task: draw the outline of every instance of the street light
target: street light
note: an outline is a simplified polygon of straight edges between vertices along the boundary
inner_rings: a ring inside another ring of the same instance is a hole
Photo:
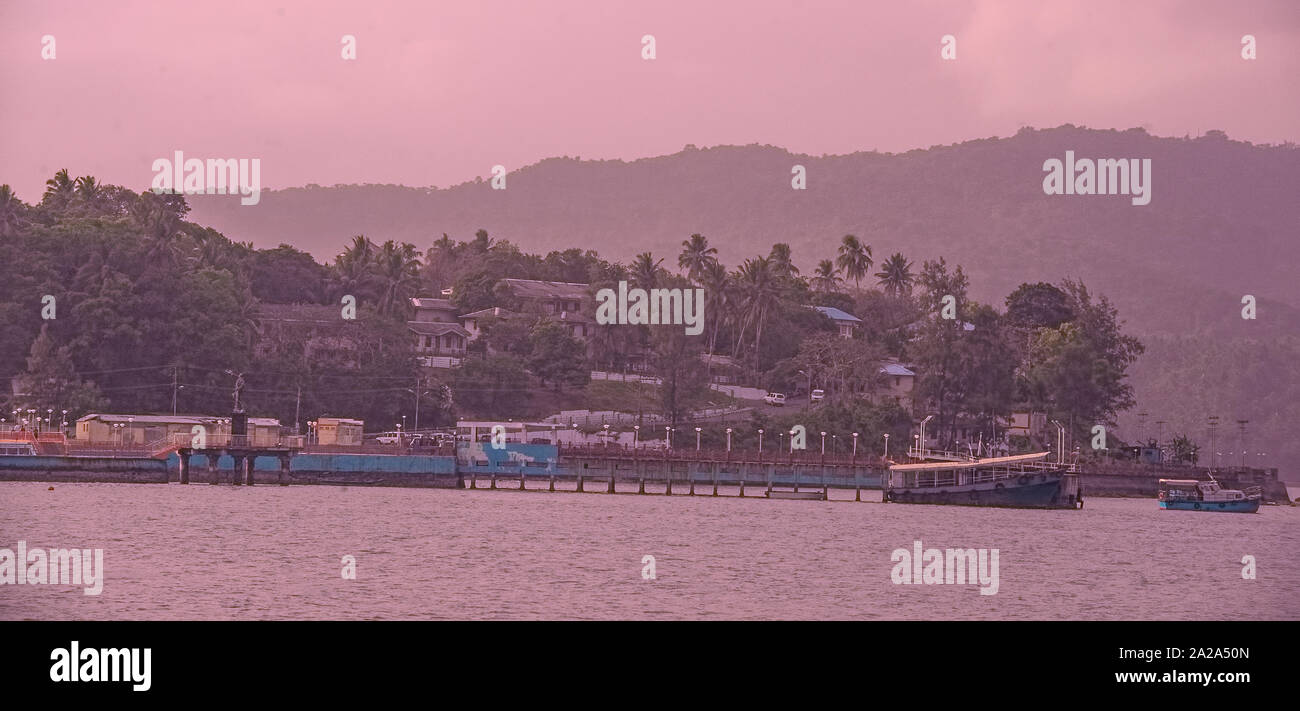
[[[760,428],[758,431],[758,453],[761,454],[762,450],[762,443],[763,439],[764,429]]]
[[[920,433],[918,443],[920,447],[924,447],[926,442],[925,433],[925,425],[935,416],[932,414],[923,419],[920,425]],[[921,453],[923,459],[923,450]]]
[[[1058,420],[1052,419],[1051,423],[1058,428],[1058,464],[1062,464],[1064,456],[1064,427]]]
[[[890,433],[884,433],[884,459],[888,462],[888,448]]]
[[[669,426],[665,426],[665,445],[666,449],[671,449],[671,437],[670,439],[671,427]]]
[[[636,449],[638,440],[640,425],[633,425],[634,434],[634,438],[633,449]]]
[[[853,442],[853,449],[852,454],[855,458],[856,454],[857,445],[859,434],[858,432],[852,432]]]
[[[604,433],[604,445],[606,449],[608,448],[609,438],[609,429],[610,425],[606,423],[602,425]]]
[[[825,451],[825,440],[827,432],[822,431],[820,432],[821,438],[821,453],[824,457]]]
[[[700,451],[701,443],[701,434],[702,428],[698,426],[694,428],[697,436],[697,452]]]
[[[731,437],[733,430],[731,427],[726,428],[727,440],[727,451],[730,452],[731,450]]]

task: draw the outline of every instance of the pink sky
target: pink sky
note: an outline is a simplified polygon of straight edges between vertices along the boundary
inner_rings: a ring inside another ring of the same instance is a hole
[[[409,3],[385,2],[5,2],[0,12],[0,178],[31,203],[57,168],[144,190],[152,178],[151,162],[180,148],[190,157],[261,158],[263,187],[370,182],[443,187],[488,174],[498,162],[512,170],[552,155],[629,159],[675,152],[685,145],[765,143],[814,154],[869,150],[900,151],[1068,123],[1100,128],[1144,126],[1157,135],[1197,134],[1214,127],[1255,143],[1294,141],[1300,133],[1300,2],[1131,2],[709,2],[702,0]],[[957,36],[957,61],[940,60],[940,37]],[[358,37],[357,61],[339,58],[344,33]],[[1257,36],[1258,60],[1240,58],[1241,35]],[[657,60],[641,60],[641,36],[656,35]],[[41,60],[41,36],[56,37],[57,59]]]

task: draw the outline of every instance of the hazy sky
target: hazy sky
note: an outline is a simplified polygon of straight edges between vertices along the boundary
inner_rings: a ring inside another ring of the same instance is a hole
[[[263,187],[364,182],[446,186],[489,174],[494,163],[514,169],[552,155],[629,159],[675,152],[685,145],[766,143],[814,154],[870,150],[899,151],[1068,123],[1108,129],[1144,126],[1157,135],[1198,134],[1213,127],[1252,142],[1295,141],[1300,133],[1300,1],[978,2],[711,2],[703,0],[406,3],[390,2],[0,2],[0,176],[28,203],[38,200],[45,179],[61,168],[142,190],[150,186],[152,161],[182,149],[188,157],[260,158]],[[945,33],[957,37],[957,60],[940,59],[940,39]],[[1243,34],[1256,36],[1258,60],[1241,59]],[[339,56],[345,33],[357,37],[356,61]],[[641,59],[644,34],[656,37],[656,60]],[[42,60],[42,35],[55,37],[56,60]]]

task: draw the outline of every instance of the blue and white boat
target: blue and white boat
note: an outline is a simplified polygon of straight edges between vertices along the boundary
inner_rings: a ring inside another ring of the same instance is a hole
[[[1250,487],[1245,490],[1223,489],[1218,481],[1212,479],[1208,481],[1181,479],[1160,479],[1158,499],[1161,508],[1171,510],[1213,511],[1228,512],[1254,513],[1258,511],[1262,497],[1262,490],[1258,487]]]

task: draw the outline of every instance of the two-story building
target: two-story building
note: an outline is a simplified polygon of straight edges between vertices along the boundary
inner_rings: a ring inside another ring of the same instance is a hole
[[[555,321],[565,324],[573,337],[585,342],[594,334],[595,319],[588,315],[594,313],[594,303],[590,294],[590,285],[582,283],[558,282],[506,278],[498,284],[497,289],[511,300],[521,312],[545,315]]]
[[[355,323],[342,319],[339,306],[310,304],[283,304],[263,303],[258,306],[256,321],[257,325],[254,353],[258,358],[277,353],[297,353],[300,344],[303,362],[311,361],[319,354],[328,354],[332,359],[355,365],[358,346],[355,333]]]
[[[414,335],[416,356],[421,365],[428,367],[454,367],[464,357],[470,334],[461,324],[456,314],[456,309],[449,299],[415,297],[409,300],[414,311],[413,320],[407,321],[407,327]]]

